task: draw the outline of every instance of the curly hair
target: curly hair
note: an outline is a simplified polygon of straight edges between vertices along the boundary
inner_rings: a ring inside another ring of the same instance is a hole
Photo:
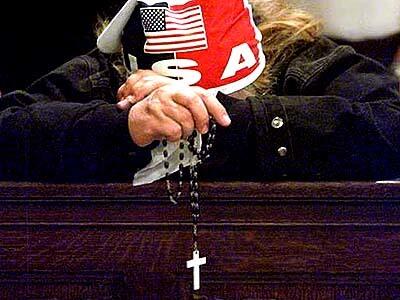
[[[249,89],[258,92],[263,92],[268,91],[272,83],[271,71],[275,66],[284,61],[293,54],[300,45],[313,42],[321,34],[322,28],[321,21],[312,15],[302,10],[294,8],[284,0],[249,0],[253,8],[253,16],[257,25],[263,36],[262,44],[264,53],[266,57],[266,66],[263,73]]]

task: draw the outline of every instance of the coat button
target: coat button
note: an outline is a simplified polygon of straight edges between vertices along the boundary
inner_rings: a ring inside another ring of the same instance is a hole
[[[278,154],[282,157],[285,157],[286,156],[288,151],[286,147],[280,147],[278,150]]]
[[[272,124],[271,124],[273,128],[277,129],[281,128],[284,124],[284,123],[283,119],[279,117],[275,117],[272,121]]]

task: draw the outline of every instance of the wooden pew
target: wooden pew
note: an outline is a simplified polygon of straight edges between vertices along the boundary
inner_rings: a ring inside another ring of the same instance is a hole
[[[54,185],[23,183],[0,183],[0,299],[242,299],[400,299],[400,184],[377,184],[370,182],[312,183],[293,182],[283,183],[201,183],[200,253],[207,256],[207,265],[201,267],[201,290],[194,294],[191,289],[192,271],[186,268],[186,261],[191,258],[191,221],[187,197],[176,207],[167,200],[164,183],[135,188],[128,184],[90,185]]]

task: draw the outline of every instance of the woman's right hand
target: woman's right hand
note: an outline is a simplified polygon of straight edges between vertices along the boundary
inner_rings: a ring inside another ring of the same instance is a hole
[[[130,108],[128,125],[130,134],[133,142],[139,146],[146,146],[156,140],[168,139],[168,141],[175,142],[182,138],[186,138],[196,129],[203,134],[208,131],[210,115],[214,118],[216,122],[222,126],[229,126],[231,121],[225,109],[215,96],[209,95],[205,89],[198,87],[189,86],[177,83],[163,85],[139,102]]]

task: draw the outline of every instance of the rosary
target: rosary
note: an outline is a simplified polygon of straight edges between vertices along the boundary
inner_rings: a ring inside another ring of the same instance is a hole
[[[193,259],[188,261],[187,262],[187,268],[193,268],[193,290],[200,290],[200,266],[206,264],[206,257],[201,258],[198,246],[198,223],[200,216],[199,189],[198,176],[198,165],[208,158],[216,136],[216,124],[213,119],[210,119],[211,127],[207,135],[206,142],[202,145],[201,149],[196,149],[194,141],[198,134],[197,131],[193,131],[192,135],[188,137],[188,149],[197,159],[197,163],[191,163],[189,167],[189,181],[190,203],[192,219],[193,254]],[[163,152],[164,160],[164,167],[166,171],[166,181],[168,196],[172,203],[177,204],[182,194],[184,171],[183,161],[185,157],[184,151],[185,147],[185,143],[181,141],[179,145],[179,179],[176,193],[172,190],[172,186],[169,177],[169,163],[167,160],[169,154],[166,147],[167,145],[167,141],[163,139],[162,144],[164,148]]]

